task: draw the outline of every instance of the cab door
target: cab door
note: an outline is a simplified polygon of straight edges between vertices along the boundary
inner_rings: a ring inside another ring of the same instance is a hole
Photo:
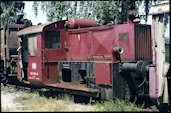
[[[65,54],[64,45],[65,37],[65,33],[64,29],[48,29],[46,30],[45,28],[44,33],[44,38],[43,42],[44,42],[42,46],[42,71],[44,82],[49,83],[53,83],[57,82],[57,75],[58,67],[58,63],[60,60],[64,60],[66,55]]]
[[[34,82],[39,83],[37,82],[42,82],[42,68],[41,57],[42,59],[41,54],[41,33],[36,33],[38,34],[34,34],[28,35],[28,64],[27,73],[27,77],[30,82]]]

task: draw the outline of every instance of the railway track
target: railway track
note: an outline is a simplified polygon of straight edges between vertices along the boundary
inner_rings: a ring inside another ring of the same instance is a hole
[[[29,92],[30,93],[35,90],[38,90],[38,88],[30,85],[29,84],[25,84],[18,81],[17,76],[13,75],[14,76],[10,76],[8,77],[8,81],[5,85],[4,83],[4,86],[10,89],[13,89],[17,91]]]
[[[31,92],[32,89],[30,87],[20,86],[12,84],[7,84],[4,86],[10,89],[16,89],[14,90],[18,91]]]

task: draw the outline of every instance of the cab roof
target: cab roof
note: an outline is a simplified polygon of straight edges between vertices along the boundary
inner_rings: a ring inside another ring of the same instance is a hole
[[[28,35],[29,34],[39,33],[39,32],[42,32],[44,28],[50,25],[57,23],[57,22],[48,23],[48,24],[40,24],[40,25],[34,25],[34,26],[31,26],[21,30],[17,33],[17,36]],[[58,21],[59,22],[59,21]]]

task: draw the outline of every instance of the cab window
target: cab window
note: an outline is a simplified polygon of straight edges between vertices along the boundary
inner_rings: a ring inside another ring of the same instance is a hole
[[[28,35],[28,52],[29,56],[36,56],[37,52],[37,38],[35,34],[31,35]]]
[[[45,31],[45,48],[48,49],[61,49],[60,35],[60,31]]]

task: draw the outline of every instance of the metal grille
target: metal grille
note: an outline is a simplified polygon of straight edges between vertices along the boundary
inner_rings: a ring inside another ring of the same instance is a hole
[[[143,25],[135,25],[135,56],[136,60],[151,60],[152,58],[152,54],[151,39],[151,26]]]

